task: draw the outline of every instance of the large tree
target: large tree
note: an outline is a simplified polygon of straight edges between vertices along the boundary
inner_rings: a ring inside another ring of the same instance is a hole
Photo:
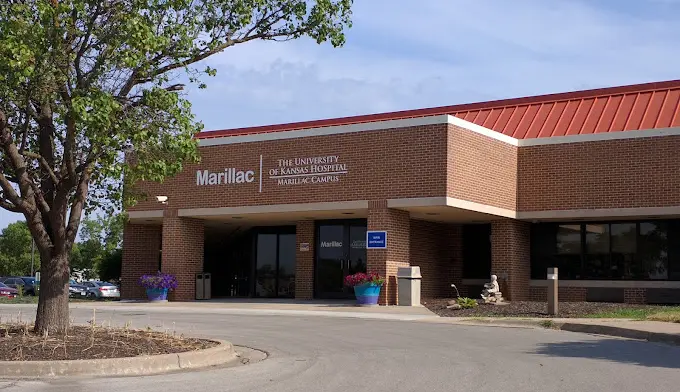
[[[131,183],[140,180],[158,181],[181,170],[182,163],[199,159],[194,136],[202,127],[192,114],[190,104],[180,93],[183,79],[204,89],[203,77],[215,75],[215,70],[200,64],[203,60],[232,46],[255,40],[289,40],[307,36],[319,43],[326,42],[338,47],[344,43],[344,31],[350,24],[352,0],[0,0],[0,193],[0,207],[24,215],[41,257],[41,292],[34,326],[37,332],[61,333],[68,327],[68,259],[84,209],[108,206],[108,201],[123,199],[121,179]],[[123,157],[132,151],[135,159],[127,160]]]

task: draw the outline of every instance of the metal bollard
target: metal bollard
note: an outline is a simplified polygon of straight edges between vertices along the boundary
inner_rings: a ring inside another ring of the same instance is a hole
[[[558,307],[558,268],[548,268],[547,275],[547,290],[548,310],[548,314],[553,315],[557,315],[559,310]]]

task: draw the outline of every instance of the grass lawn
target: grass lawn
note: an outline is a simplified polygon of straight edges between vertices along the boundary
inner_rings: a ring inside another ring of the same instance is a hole
[[[680,323],[680,306],[659,306],[653,307],[630,308],[624,308],[590,314],[585,316],[591,318],[624,318],[638,320],[659,321]]]

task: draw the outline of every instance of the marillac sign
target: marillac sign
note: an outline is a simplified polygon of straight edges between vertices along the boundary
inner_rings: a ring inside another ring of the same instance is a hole
[[[383,249],[387,248],[387,231],[367,231],[367,239],[366,244],[368,249]]]
[[[205,169],[196,170],[196,186],[214,186],[252,183],[259,179],[259,192],[262,192],[263,184],[263,173],[268,173],[269,177],[277,186],[294,185],[309,185],[340,182],[340,177],[348,173],[348,165],[340,160],[339,155],[310,156],[280,159],[276,159],[273,167],[265,171],[263,167],[263,156],[259,155],[259,169],[231,167],[216,171],[212,171]]]

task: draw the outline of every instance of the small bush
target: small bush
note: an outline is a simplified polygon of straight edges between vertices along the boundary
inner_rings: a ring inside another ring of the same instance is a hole
[[[478,306],[478,302],[474,299],[466,297],[459,297],[457,298],[457,302],[461,307],[463,309],[467,309],[474,308]]]

